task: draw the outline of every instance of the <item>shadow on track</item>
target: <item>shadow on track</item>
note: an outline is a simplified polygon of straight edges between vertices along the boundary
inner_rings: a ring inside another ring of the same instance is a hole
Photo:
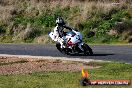
[[[115,55],[113,54],[96,54],[90,55],[78,54],[72,54],[67,56],[104,56]],[[65,56],[66,56],[66,55],[65,54]]]
[[[91,56],[105,56],[114,55],[116,54],[94,54]]]

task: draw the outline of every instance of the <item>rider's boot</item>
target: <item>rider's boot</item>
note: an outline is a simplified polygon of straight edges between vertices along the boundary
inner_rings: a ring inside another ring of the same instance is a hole
[[[82,47],[83,43],[80,43],[78,47],[83,51],[84,51]]]

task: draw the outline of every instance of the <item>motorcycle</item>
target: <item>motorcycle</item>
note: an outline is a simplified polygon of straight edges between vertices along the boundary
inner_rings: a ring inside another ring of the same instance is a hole
[[[65,43],[62,48],[61,45],[59,42],[56,43],[56,47],[61,53],[69,55],[75,54],[79,54],[83,53],[85,55],[93,55],[93,51],[92,50],[87,44],[82,41],[82,34],[80,32],[76,31],[73,29],[73,30],[66,33],[65,32],[65,36],[63,36],[63,38],[65,42]],[[48,34],[52,40],[53,36],[54,38],[53,32],[51,32]]]

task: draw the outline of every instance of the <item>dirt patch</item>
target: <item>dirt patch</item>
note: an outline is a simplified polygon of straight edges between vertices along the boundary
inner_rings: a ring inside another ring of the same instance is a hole
[[[0,57],[0,73],[1,75],[12,74],[28,73],[36,72],[45,71],[73,71],[73,72],[77,71],[81,71],[81,68],[87,69],[91,69],[98,68],[101,66],[94,66],[87,64],[83,62],[74,61],[58,60],[60,59],[55,60],[45,59],[24,58],[10,57]]]

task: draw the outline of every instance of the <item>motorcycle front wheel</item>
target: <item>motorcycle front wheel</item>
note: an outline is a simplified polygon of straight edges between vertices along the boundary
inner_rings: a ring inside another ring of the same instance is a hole
[[[63,48],[62,50],[61,45],[60,43],[56,43],[56,47],[62,54],[66,55],[70,55],[71,53],[71,49],[67,48]]]
[[[62,52],[61,48],[61,44],[57,42],[56,44],[56,48],[61,52]]]

